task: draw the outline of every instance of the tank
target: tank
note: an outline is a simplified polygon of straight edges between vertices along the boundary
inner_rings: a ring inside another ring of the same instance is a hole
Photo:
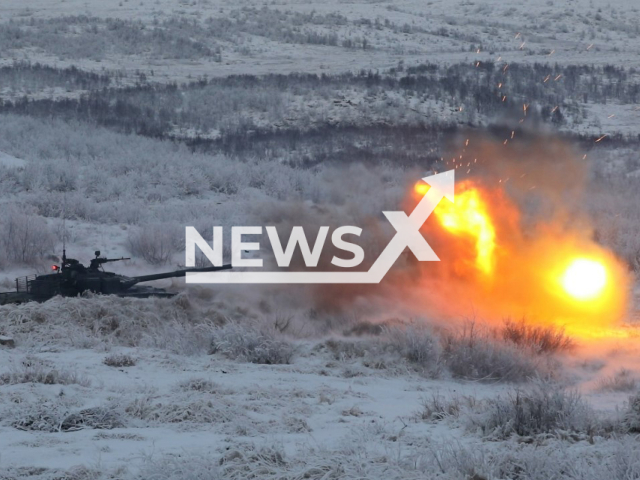
[[[209,272],[230,269],[232,265],[225,265],[218,267],[196,268],[186,269],[156,274],[130,277],[103,270],[103,264],[130,259],[125,257],[112,259],[100,257],[100,251],[95,251],[95,258],[91,260],[89,266],[84,266],[77,260],[66,257],[66,251],[63,251],[62,264],[52,266],[53,273],[16,278],[16,288],[14,292],[6,292],[0,293],[0,305],[32,301],[43,302],[58,295],[65,296],[77,296],[88,291],[98,294],[143,298],[152,297],[170,297],[177,294],[162,289],[138,284],[151,281],[169,278],[184,277],[187,272]]]

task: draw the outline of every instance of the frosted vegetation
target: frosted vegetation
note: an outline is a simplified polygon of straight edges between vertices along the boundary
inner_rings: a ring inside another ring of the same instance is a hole
[[[410,144],[400,165],[394,161],[390,146],[359,148],[352,161],[336,162],[316,135],[304,136],[292,144],[294,149],[304,146],[308,165],[283,161],[266,153],[246,152],[242,146],[235,152],[191,149],[181,143],[110,131],[106,128],[70,121],[37,119],[18,115],[0,116],[0,150],[29,162],[23,169],[0,164],[0,186],[5,206],[0,241],[3,247],[0,262],[6,266],[38,263],[48,255],[56,254],[63,236],[62,222],[63,212],[69,220],[117,227],[126,232],[124,246],[133,256],[155,264],[174,263],[182,247],[183,225],[194,224],[204,233],[211,228],[213,218],[216,224],[226,226],[251,222],[252,215],[260,215],[262,222],[276,219],[283,214],[256,209],[256,205],[283,205],[288,201],[313,203],[338,208],[355,195],[360,197],[360,215],[371,215],[398,204],[410,179],[411,165],[428,165],[437,151],[429,154],[416,148],[425,132],[417,133],[418,138],[398,137],[394,143]],[[589,204],[599,240],[616,251],[633,268],[640,266],[640,246],[634,227],[640,221],[636,207],[639,193],[635,185],[636,162],[619,163],[625,152],[599,146],[590,155],[598,159]],[[334,133],[340,142],[354,142],[374,132],[338,128]],[[339,187],[343,178],[359,178],[346,190]],[[275,148],[285,148],[281,140],[274,140]],[[71,243],[81,240],[67,231]],[[381,142],[394,138],[383,136],[374,137]]]
[[[631,479],[640,472],[636,433],[640,430],[640,401],[636,393],[626,393],[628,399],[618,411],[597,412],[579,392],[566,385],[566,373],[559,360],[574,347],[562,330],[511,322],[492,329],[469,323],[462,328],[429,329],[423,323],[383,325],[355,338],[335,333],[318,341],[319,330],[298,334],[296,322],[308,323],[310,319],[291,320],[283,330],[281,321],[255,312],[234,312],[231,301],[201,302],[182,296],[171,299],[57,298],[47,303],[0,307],[0,333],[13,337],[19,348],[0,372],[0,386],[11,389],[0,401],[2,431],[70,436],[86,433],[108,453],[121,442],[152,448],[129,465],[84,463],[70,468],[6,468],[2,474],[38,478],[208,479],[291,478],[447,478],[598,479],[606,470],[613,479]],[[367,410],[374,404],[353,390],[329,387],[345,380],[358,390],[383,382],[397,382],[399,377],[420,385],[452,379],[473,380],[477,386],[490,385],[480,396],[460,383],[453,384],[460,394],[429,389],[386,422]],[[209,449],[202,446],[179,452],[155,452],[146,439],[157,430],[177,436],[209,430],[227,437],[225,447]],[[325,415],[336,415],[351,426],[330,443],[306,443],[293,450],[278,442],[263,443],[262,437],[308,434],[321,426]],[[256,382],[237,368],[254,364],[258,367],[288,370],[257,373],[295,382],[275,389],[266,382]],[[138,372],[166,376],[152,386],[113,382]],[[64,356],[89,348],[95,365],[81,365]],[[452,435],[432,436],[430,428],[449,428]],[[354,321],[341,327],[366,331]],[[206,369],[206,364],[220,372],[214,377]],[[197,375],[190,369],[200,364]],[[310,379],[322,378],[320,385]]]

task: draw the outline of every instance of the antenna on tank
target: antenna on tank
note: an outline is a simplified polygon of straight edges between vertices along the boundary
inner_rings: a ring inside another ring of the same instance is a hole
[[[62,211],[63,221],[63,247],[62,266],[63,270],[65,268],[66,260],[66,238],[67,234],[66,225],[66,189],[63,194],[63,207]]]

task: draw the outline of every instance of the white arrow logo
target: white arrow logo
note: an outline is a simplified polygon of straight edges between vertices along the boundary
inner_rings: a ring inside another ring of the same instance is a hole
[[[272,283],[284,284],[375,284],[381,281],[405,249],[409,248],[419,261],[439,261],[438,257],[419,231],[422,226],[443,198],[454,201],[454,169],[421,179],[431,187],[409,216],[403,211],[382,212],[396,230],[395,235],[376,261],[367,272],[257,272],[253,271],[239,272],[226,271],[186,273],[186,283],[206,283],[213,284],[230,283],[239,284],[243,283],[264,284]]]

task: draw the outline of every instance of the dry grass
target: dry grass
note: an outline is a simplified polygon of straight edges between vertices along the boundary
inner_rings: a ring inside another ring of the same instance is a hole
[[[538,326],[527,323],[524,319],[520,321],[514,321],[508,318],[504,324],[498,331],[498,336],[506,342],[512,343],[521,348],[527,348],[538,354],[552,354],[570,350],[575,347],[575,342],[571,337],[567,336],[562,328],[551,326]]]
[[[517,345],[501,342],[492,337],[491,333],[474,323],[467,323],[460,330],[447,332],[443,336],[443,363],[454,377],[473,380],[520,382],[526,381],[544,372],[546,365],[527,351],[520,349]]]
[[[178,384],[178,389],[183,391],[190,392],[198,392],[212,394],[219,393],[225,390],[219,385],[213,381],[201,378],[193,378]]]
[[[640,433],[640,394],[635,394],[629,398],[627,407],[623,414],[621,422],[623,432],[630,433],[636,434]]]
[[[136,359],[126,354],[113,354],[106,357],[103,361],[104,364],[108,366],[117,368],[130,367],[135,366],[137,362]]]
[[[275,332],[250,325],[242,325],[232,322],[211,331],[211,354],[220,353],[228,358],[241,360],[258,364],[287,364],[291,363],[295,350],[293,345]]]
[[[476,403],[475,397],[460,397],[456,395],[449,398],[437,392],[429,396],[421,398],[421,408],[415,415],[416,420],[429,421],[440,421],[452,417],[458,417],[465,409],[474,407]]]
[[[430,329],[425,327],[410,326],[405,328],[395,327],[389,328],[385,328],[384,335],[388,343],[407,361],[417,367],[423,372],[436,377],[440,372],[441,348],[439,339]]]
[[[624,368],[611,375],[599,380],[597,384],[597,389],[601,391],[618,392],[630,392],[636,390],[638,386],[637,377],[629,370]]]
[[[470,428],[475,429],[480,429],[484,435],[496,439],[506,439],[514,435],[526,437],[548,434],[557,434],[561,432],[568,434],[594,435],[600,431],[602,427],[593,411],[577,392],[568,390],[556,384],[545,382],[536,382],[533,386],[523,390],[517,390],[504,398],[497,398],[486,403],[486,408],[470,415]]]
[[[32,357],[26,357],[17,366],[13,366],[9,371],[0,374],[0,385],[11,385],[29,383],[37,383],[51,385],[64,385],[77,384],[85,387],[90,386],[91,382],[88,378],[67,369],[57,369],[42,360]]]
[[[549,333],[553,330],[526,329],[530,334],[517,343],[510,339],[506,341],[500,336],[496,336],[495,331],[471,322],[456,330],[443,330],[436,332],[425,326],[413,325],[402,327],[384,327],[382,333],[373,337],[354,339],[331,338],[322,345],[328,349],[334,359],[343,362],[359,361],[364,366],[379,369],[387,369],[404,364],[426,376],[435,377],[448,373],[455,378],[484,381],[525,382],[538,376],[554,375],[558,366],[552,354],[560,350],[544,347],[546,355],[542,355],[541,348],[532,348],[532,343],[544,337],[543,333]],[[557,338],[565,339],[561,333]],[[542,340],[535,345],[543,345]]]
[[[6,411],[5,416],[10,420],[10,424],[16,429],[28,431],[59,432],[71,432],[86,429],[112,429],[126,426],[124,417],[120,409],[113,405],[81,409],[74,409],[70,402],[59,398],[54,399],[38,399],[38,401],[23,402],[13,407],[11,411]]]

